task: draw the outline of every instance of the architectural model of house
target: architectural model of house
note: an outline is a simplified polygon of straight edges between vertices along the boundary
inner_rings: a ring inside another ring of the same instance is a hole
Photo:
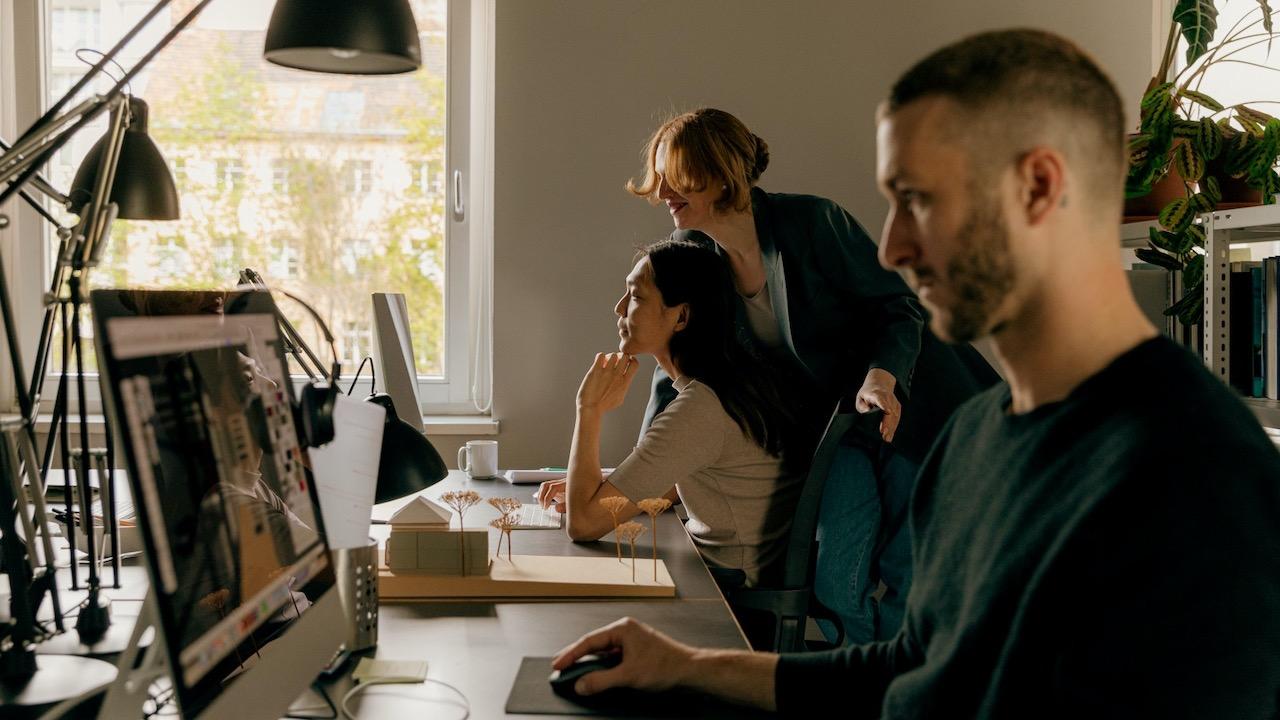
[[[423,496],[418,496],[390,518],[391,532],[385,547],[386,566],[393,572],[411,572],[440,575],[487,575],[489,571],[488,528],[483,526],[461,530],[451,527],[453,513],[443,506]],[[464,555],[466,563],[465,574],[462,563]]]

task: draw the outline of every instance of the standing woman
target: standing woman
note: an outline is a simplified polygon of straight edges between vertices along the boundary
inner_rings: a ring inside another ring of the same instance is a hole
[[[755,186],[769,163],[768,145],[735,117],[722,110],[704,108],[669,119],[649,138],[643,181],[627,183],[629,192],[666,207],[676,228],[671,238],[713,245],[731,269],[738,300],[737,320],[782,373],[807,379],[813,387],[811,413],[822,418],[842,399],[852,399],[858,412],[884,411],[877,430],[882,441],[869,445],[847,438],[829,476],[822,506],[816,591],[820,599],[840,616],[849,642],[891,638],[899,629],[911,576],[910,541],[903,519],[920,461],[954,408],[999,378],[970,346],[945,346],[927,330],[923,309],[900,277],[878,265],[877,248],[857,221],[834,201],[814,196],[768,193]],[[658,367],[644,421],[645,430],[676,394],[669,377]],[[879,602],[871,598],[884,585]]]

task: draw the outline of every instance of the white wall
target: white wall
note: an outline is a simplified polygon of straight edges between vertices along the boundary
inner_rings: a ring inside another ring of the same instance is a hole
[[[501,422],[501,462],[504,468],[561,464],[567,458],[576,387],[594,352],[613,349],[617,342],[612,312],[636,244],[663,237],[671,230],[665,213],[624,192],[623,182],[641,169],[639,153],[649,133],[671,113],[707,104],[731,111],[771,145],[772,161],[760,184],[767,190],[812,193],[831,197],[850,209],[876,235],[886,208],[874,189],[873,111],[893,80],[913,62],[942,44],[979,30],[1018,26],[1042,27],[1067,35],[1095,54],[1115,78],[1133,108],[1150,74],[1152,9],[1147,0],[1021,0],[872,2],[865,0],[497,0],[495,127],[495,415]],[[620,461],[635,442],[652,362],[645,365],[626,405],[607,418],[601,458],[606,465]],[[435,438],[447,459],[457,444],[450,438]]]

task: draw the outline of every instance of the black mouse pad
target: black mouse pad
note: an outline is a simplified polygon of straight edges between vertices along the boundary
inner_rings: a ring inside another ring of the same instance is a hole
[[[524,657],[506,703],[505,712],[509,714],[562,715],[638,718],[723,718],[766,717],[765,713],[757,713],[747,709],[718,702],[700,695],[679,691],[654,694],[626,689],[618,689],[576,701],[563,698],[553,693],[548,678],[551,672],[551,657]]]

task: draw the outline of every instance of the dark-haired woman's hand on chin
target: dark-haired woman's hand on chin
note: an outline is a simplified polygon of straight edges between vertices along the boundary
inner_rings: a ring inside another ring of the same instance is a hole
[[[579,410],[592,410],[602,414],[620,406],[625,398],[626,394],[635,375],[635,370],[638,364],[634,357],[621,353],[596,354],[596,356],[580,386],[577,396],[577,406]]]
[[[901,417],[901,405],[894,392],[896,385],[896,378],[890,373],[880,368],[872,368],[868,372],[863,384],[855,397],[855,409],[860,413],[870,412],[874,408],[880,408],[884,413],[880,426],[881,435],[885,442],[891,442]]]

